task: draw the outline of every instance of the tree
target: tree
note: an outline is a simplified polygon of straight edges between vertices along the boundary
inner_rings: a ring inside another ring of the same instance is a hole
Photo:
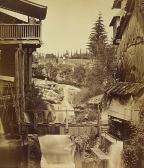
[[[67,64],[60,64],[58,67],[59,71],[58,69],[58,72],[63,79],[66,83],[71,83],[72,81],[72,77],[73,73],[72,66]]]
[[[26,91],[25,99],[26,107],[26,111],[29,115],[30,116],[30,120],[34,123],[34,120],[36,119],[34,119],[37,113],[38,114],[39,112],[43,112],[42,111],[47,109],[47,105],[45,101],[44,101],[42,97],[43,97],[42,93],[40,92],[39,88],[35,87],[35,86],[33,83],[30,89]]]
[[[43,73],[44,67],[44,65],[38,65],[34,68],[33,69],[33,77],[41,79],[44,79],[45,78],[45,74]]]
[[[57,65],[54,65],[50,62],[49,61],[46,65],[45,69],[46,71],[47,76],[50,80],[54,80],[55,82],[56,78],[58,71]]]
[[[113,81],[112,79],[114,67],[114,56],[115,52],[114,48],[112,44],[108,44],[107,39],[107,35],[105,29],[104,23],[101,13],[100,13],[96,22],[93,28],[89,38],[88,48],[91,56],[94,60],[94,65],[92,69],[91,68],[87,75],[87,86],[91,86],[96,91],[98,91],[98,88],[103,90],[106,85],[111,83]]]
[[[93,26],[92,31],[89,37],[89,41],[88,46],[89,51],[92,57],[101,60],[99,61],[103,61],[105,60],[104,56],[105,58],[105,49],[107,45],[107,37],[104,24],[103,22],[104,22],[102,17],[101,13],[100,13],[96,22],[94,25],[94,28]]]
[[[84,84],[86,74],[86,70],[84,66],[82,65],[78,65],[80,66],[76,66],[74,69],[73,77],[74,79],[77,83],[77,84],[82,85],[80,84]]]
[[[126,145],[124,147],[124,151],[123,155],[125,167],[128,168],[143,168],[144,152],[144,103],[141,108],[140,115],[140,120],[138,124],[136,125],[131,124],[130,126],[131,130],[131,135],[129,140],[123,143]]]

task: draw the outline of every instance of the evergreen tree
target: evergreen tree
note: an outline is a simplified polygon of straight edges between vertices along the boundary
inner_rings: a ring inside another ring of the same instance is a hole
[[[107,35],[105,29],[103,18],[101,13],[100,12],[97,20],[92,29],[92,31],[89,37],[89,41],[88,46],[89,51],[92,57],[98,59],[96,60],[100,60],[102,63],[105,59],[105,50],[107,46]]]
[[[102,90],[108,85],[112,84],[113,83],[112,74],[113,76],[114,62],[114,48],[112,44],[108,44],[107,41],[107,35],[105,29],[103,18],[101,13],[100,13],[96,22],[93,28],[89,38],[88,48],[90,53],[91,57],[95,60],[93,68],[89,71],[88,75],[86,80],[87,86],[90,86],[94,88],[95,92],[97,92],[98,88]],[[94,94],[94,91],[93,92]]]

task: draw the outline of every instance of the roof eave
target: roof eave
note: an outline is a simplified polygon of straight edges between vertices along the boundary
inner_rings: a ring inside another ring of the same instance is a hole
[[[8,0],[0,0],[0,7],[6,9],[22,14],[36,18],[42,20],[44,20],[46,16],[47,12],[47,6],[43,6],[26,0],[12,0],[14,1]]]

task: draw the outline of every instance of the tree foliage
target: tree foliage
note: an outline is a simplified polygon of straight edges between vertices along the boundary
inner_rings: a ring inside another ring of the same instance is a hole
[[[101,14],[99,14],[98,18],[93,28],[89,38],[88,48],[92,57],[94,61],[94,66],[89,70],[86,81],[87,81],[87,86],[91,86],[92,89],[98,91],[98,87],[99,89],[99,90],[103,91],[104,87],[107,85],[108,85],[113,82],[113,76],[115,63],[115,59],[114,54],[115,56],[115,50],[112,44],[110,43],[108,43],[107,36],[105,29],[104,22]]]
[[[58,67],[54,65],[50,62],[49,61],[46,65],[45,69],[47,76],[49,80],[54,80],[55,82],[56,78],[58,71]]]
[[[44,66],[45,65],[38,65],[34,68],[33,69],[33,77],[41,79],[44,79],[45,77],[44,72],[43,74]]]
[[[106,56],[105,55],[105,50],[107,43],[107,37],[104,24],[103,22],[104,22],[101,14],[99,14],[97,21],[95,23],[93,29],[92,27],[92,31],[89,37],[89,39],[88,48],[90,53],[93,58],[98,58],[96,59],[102,60],[102,57]]]
[[[82,65],[78,66],[77,66],[74,68],[73,77],[77,84],[81,85],[85,83],[86,72],[86,68]]]
[[[25,99],[26,103],[26,111],[30,113],[37,113],[41,111],[41,110],[45,110],[47,108],[46,105],[46,104],[42,98],[43,96],[38,87],[37,89],[33,83],[31,87],[26,93]]]
[[[131,135],[130,140],[126,141],[124,148],[124,155],[123,153],[125,167],[128,168],[143,168],[144,164],[143,166],[144,154],[144,117],[143,119],[144,115],[144,103],[141,108],[140,116],[140,120],[138,124],[136,125],[131,124],[131,128],[132,132]]]

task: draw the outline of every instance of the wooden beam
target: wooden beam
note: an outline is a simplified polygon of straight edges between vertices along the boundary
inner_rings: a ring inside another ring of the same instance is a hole
[[[41,39],[32,40],[28,39],[30,40],[20,40],[14,39],[10,40],[0,39],[0,44],[3,45],[5,44],[6,46],[7,44],[9,45],[13,44],[11,45],[16,44],[16,45],[19,44],[28,44],[29,46],[29,44],[37,46],[38,49],[41,45],[43,43],[39,40]]]

